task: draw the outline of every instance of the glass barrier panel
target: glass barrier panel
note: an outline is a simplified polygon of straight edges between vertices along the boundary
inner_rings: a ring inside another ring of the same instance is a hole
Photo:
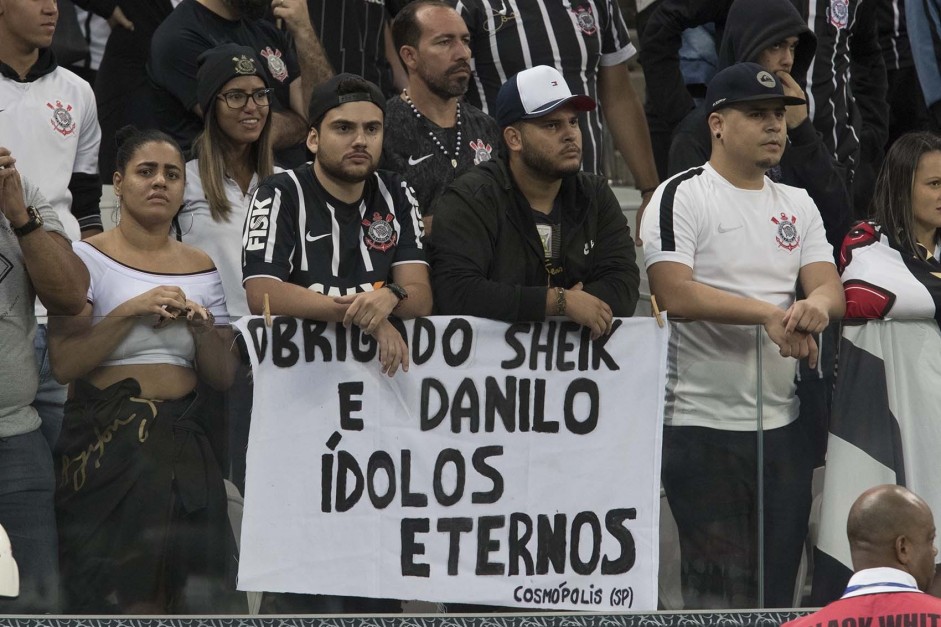
[[[130,319],[54,316],[37,327],[34,319],[0,318],[4,349],[0,396],[0,521],[11,539],[19,575],[19,596],[3,597],[3,556],[0,542],[0,614],[197,615],[424,613],[498,613],[554,610],[552,601],[529,609],[498,604],[377,598],[366,581],[361,595],[264,594],[237,590],[242,514],[246,499],[246,473],[253,402],[252,354],[297,361],[323,358],[325,325],[276,318],[273,329],[244,338],[222,319],[211,324],[201,315]],[[835,377],[833,363],[841,332],[836,324],[819,337],[819,365],[782,357],[763,328],[670,321],[659,500],[657,609],[668,611],[773,609],[820,605],[840,595],[848,576],[843,547],[813,546],[820,529],[845,524],[846,482],[859,471],[854,494],[867,487],[859,482],[897,482],[904,467],[876,476],[845,450],[845,441],[861,436],[847,427],[847,411],[875,413],[887,403],[886,383]],[[865,359],[856,345],[901,364],[888,348],[901,345],[914,352],[937,340],[937,323],[919,321],[848,326],[842,349],[849,365]],[[565,556],[516,554],[516,561],[561,559],[561,574],[572,574],[590,562],[591,523],[567,538]],[[312,420],[320,416],[316,398],[337,394],[311,378],[296,389],[296,397],[310,399]],[[297,467],[297,473],[321,473],[323,445]],[[831,464],[840,464],[839,474],[824,481],[822,467],[830,425]],[[287,501],[296,498],[294,476],[268,487]],[[488,550],[495,556],[508,549],[512,536],[493,534]],[[405,401],[396,387],[382,387],[377,396],[390,406]],[[371,339],[353,335],[343,350],[368,352]],[[533,536],[555,530],[555,519],[549,516],[528,530]],[[354,394],[347,397],[350,425],[364,415]],[[622,376],[651,365],[637,361],[622,365]],[[382,499],[374,484],[367,484],[361,498]],[[609,537],[598,559],[614,560]],[[269,406],[294,407],[291,393]],[[277,337],[293,336],[294,357]],[[468,457],[469,473],[488,467]],[[378,471],[365,464],[358,471],[368,479]],[[428,561],[418,549],[411,557],[417,566]],[[476,532],[453,530],[449,534],[476,539]],[[577,469],[586,458],[559,459]],[[511,472],[524,475],[532,470],[525,462]],[[683,352],[703,337],[699,353]],[[445,322],[432,318],[427,324],[447,329]],[[876,423],[892,439],[892,425]],[[474,552],[474,541],[456,545]],[[480,438],[483,433],[467,432],[460,437]],[[600,372],[583,377],[604,381]]]

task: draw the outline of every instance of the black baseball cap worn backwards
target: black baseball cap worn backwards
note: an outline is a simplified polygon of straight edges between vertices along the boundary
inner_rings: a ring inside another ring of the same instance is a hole
[[[329,110],[350,102],[364,101],[374,103],[384,114],[386,100],[378,86],[357,75],[348,73],[340,73],[315,87],[312,93],[308,111],[308,120],[311,125],[317,124]],[[341,83],[352,78],[363,84],[363,89],[340,95],[338,89]]]
[[[785,95],[783,87],[779,79],[756,63],[746,62],[732,65],[717,73],[711,80],[707,88],[706,101],[710,113],[737,103],[776,100],[782,101],[784,105],[796,105],[805,104],[806,100],[798,97]]]

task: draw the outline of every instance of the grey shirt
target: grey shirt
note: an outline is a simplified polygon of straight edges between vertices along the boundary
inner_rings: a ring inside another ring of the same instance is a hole
[[[0,439],[30,432],[40,427],[40,417],[31,405],[38,389],[38,375],[33,342],[36,329],[36,320],[34,312],[34,292],[26,271],[22,250],[7,218],[0,213],[0,353],[3,357],[0,361]],[[44,220],[44,229],[68,237],[57,214],[38,189],[24,177],[23,182],[25,203],[35,207]]]

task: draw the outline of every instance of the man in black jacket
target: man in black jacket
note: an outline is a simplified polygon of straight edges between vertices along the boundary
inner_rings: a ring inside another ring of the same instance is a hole
[[[814,58],[817,39],[790,0],[735,0],[729,13],[719,54],[719,69],[724,68],[739,62],[755,62],[779,78],[788,95],[805,98],[801,84]],[[809,117],[806,104],[787,106],[786,118],[788,143],[779,165],[769,170],[768,175],[775,181],[805,189],[820,211],[829,243],[838,251],[852,220],[852,210],[843,175]],[[701,165],[710,159],[711,139],[707,122],[708,108],[704,105],[689,113],[676,129],[669,154],[669,176]]]
[[[842,169],[858,215],[864,215],[887,136],[888,122],[886,73],[876,26],[876,3],[857,0],[790,0],[817,38],[816,58],[802,78],[792,73],[802,84],[806,83],[811,104],[810,115],[826,146]],[[646,110],[659,171],[665,171],[667,146],[676,126],[693,107],[692,98],[686,90],[680,73],[678,53],[682,30],[713,22],[720,34],[726,29],[732,0],[661,0],[642,30],[640,60],[646,76]],[[752,18],[752,28],[759,29],[774,22],[762,12],[761,3]]]
[[[578,122],[579,112],[595,109],[595,101],[586,95],[573,96],[559,71],[547,66],[538,66],[518,73],[499,90],[495,116],[504,136],[508,157],[483,163],[456,180],[435,205],[435,228],[431,236],[434,298],[440,313],[448,315],[472,315],[510,321],[537,321],[549,316],[564,316],[590,329],[594,338],[610,332],[613,317],[632,315],[638,296],[639,275],[629,228],[614,195],[602,177],[581,172],[581,133]]]

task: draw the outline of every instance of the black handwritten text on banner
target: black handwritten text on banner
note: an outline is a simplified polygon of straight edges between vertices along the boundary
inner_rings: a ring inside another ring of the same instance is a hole
[[[667,333],[650,320],[616,319],[613,334],[595,341],[577,324],[561,320],[512,325],[473,318],[432,317],[398,324],[409,344],[411,368],[390,379],[380,373],[373,338],[335,324],[276,316],[270,329],[260,317],[237,322],[247,341],[255,378],[239,577],[239,589],[330,594],[567,609],[656,609],[660,441]]]

